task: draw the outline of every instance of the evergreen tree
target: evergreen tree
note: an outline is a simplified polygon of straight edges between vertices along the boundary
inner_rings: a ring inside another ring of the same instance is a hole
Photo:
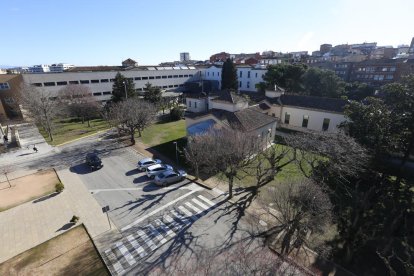
[[[234,65],[233,61],[229,58],[224,62],[222,69],[221,80],[221,90],[228,89],[238,90],[238,85],[237,70]]]
[[[149,83],[146,83],[144,90],[145,91],[144,98],[147,101],[152,102],[150,103],[156,104],[160,103],[162,96],[162,92],[160,88],[152,86],[152,84],[148,82]]]
[[[118,102],[126,98],[127,95],[127,98],[135,96],[135,87],[134,83],[132,79],[129,79],[124,76],[119,72],[118,72],[115,77],[112,90],[112,96],[111,100],[114,102]]]

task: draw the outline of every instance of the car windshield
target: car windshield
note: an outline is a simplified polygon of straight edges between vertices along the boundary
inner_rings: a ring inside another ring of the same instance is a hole
[[[165,173],[162,173],[158,174],[158,177],[161,178],[165,178],[166,174],[165,176]]]

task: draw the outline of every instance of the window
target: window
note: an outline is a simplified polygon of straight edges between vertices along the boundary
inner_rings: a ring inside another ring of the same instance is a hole
[[[154,79],[154,76],[149,76],[149,79]]]
[[[10,89],[10,87],[8,83],[6,82],[4,83],[0,83],[0,90],[6,90]]]
[[[179,78],[182,78],[183,76],[184,75],[179,75]]]
[[[220,72],[217,72],[217,75],[220,76]]]
[[[134,80],[141,80],[141,77],[135,77]]]
[[[284,122],[285,124],[289,124],[290,120],[290,114],[286,112],[285,114],[285,118]]]
[[[250,88],[250,82],[248,80],[247,84],[247,88]]]
[[[248,73],[247,78],[251,78],[250,77],[251,72],[249,70]]]
[[[172,75],[168,75],[168,78],[172,78]]]
[[[97,80],[91,80],[91,83],[99,83],[99,80],[95,79]]]
[[[107,79],[101,79],[100,82],[103,83],[107,83],[110,81]]]
[[[104,94],[102,95],[110,95],[111,93],[111,91],[107,91],[102,93]]]
[[[110,82],[114,82],[116,80],[114,79],[110,79]]]
[[[158,79],[161,79],[161,76],[157,76],[154,78]]]
[[[67,81],[61,81],[56,83],[58,86],[67,85]]]
[[[197,102],[194,102],[194,108],[197,108]]]
[[[240,78],[242,78],[242,74],[243,72],[241,70],[239,76],[240,74]]]
[[[324,118],[322,128],[323,131],[327,131],[329,129],[330,119],[328,118]]]
[[[191,107],[191,101],[189,101],[189,107]]]
[[[189,74],[188,77],[193,77],[193,74]]]
[[[148,80],[148,77],[142,77],[142,80]]]
[[[80,80],[80,83],[83,84],[89,84],[89,80]]]
[[[207,76],[209,76],[210,72],[207,72]]]
[[[10,105],[15,103],[14,99],[11,97],[6,97],[8,98],[4,98],[4,101],[5,103]]]
[[[187,78],[190,76],[188,75],[182,75]]]
[[[173,88],[173,85],[168,85],[168,88]]]
[[[173,75],[173,78],[178,78],[178,75]]]
[[[38,87],[42,87],[42,83],[33,83],[33,85]],[[0,86],[1,88],[1,83]]]
[[[306,128],[308,127],[309,117],[308,115],[305,115],[303,116],[302,127]]]
[[[45,86],[55,86],[55,82],[46,82],[42,84]]]
[[[255,77],[257,78],[258,77],[258,73],[255,73]]]
[[[93,96],[100,96],[103,94],[100,92],[97,92],[93,93]]]
[[[239,87],[242,87],[242,82],[240,80]]]
[[[212,76],[214,77],[214,72],[212,72]]]
[[[168,77],[166,76],[162,76],[162,79],[166,79]]]

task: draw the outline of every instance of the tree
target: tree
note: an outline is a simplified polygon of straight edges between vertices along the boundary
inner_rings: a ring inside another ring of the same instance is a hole
[[[345,84],[342,79],[337,76],[334,71],[328,70],[322,70],[318,68],[308,68],[302,77],[302,82],[305,88],[301,94],[304,94],[312,96],[325,97],[337,98],[344,94],[345,90]]]
[[[146,83],[144,90],[145,91],[144,98],[147,101],[152,103],[153,104],[158,104],[161,100],[162,96],[162,92],[160,88],[157,86],[155,87],[154,88],[150,82]]]
[[[21,92],[21,102],[23,106],[38,123],[42,125],[44,129],[48,134],[51,141],[53,141],[53,130],[54,128],[53,119],[55,119],[59,111],[59,103],[52,94],[36,87],[28,85],[23,85]]]
[[[90,119],[98,115],[100,107],[98,102],[93,99],[92,94],[89,87],[81,85],[68,85],[60,90],[61,99],[65,105],[68,111],[69,116],[73,116],[81,119],[83,124],[86,120],[89,128],[90,126]]]
[[[118,102],[124,99],[129,98],[135,96],[136,92],[135,91],[135,85],[132,79],[131,78],[127,78],[124,76],[119,72],[118,72],[115,77],[112,90],[112,96],[111,100],[114,102]]]
[[[227,89],[232,90],[237,90],[238,88],[238,83],[237,70],[233,62],[229,57],[223,64],[222,68],[221,79],[221,89],[223,90]]]
[[[154,121],[155,117],[155,108],[152,104],[135,97],[136,98],[128,98],[127,100],[117,103],[111,105],[105,117],[110,123],[112,125],[118,128],[119,131],[123,131],[129,134],[131,143],[135,145],[135,140],[134,135],[137,130],[140,138],[143,130],[147,127]]]
[[[273,243],[283,256],[291,254],[294,249],[300,250],[301,249],[311,248],[321,254],[325,254],[328,249],[320,240],[319,237],[324,235],[328,227],[332,222],[332,205],[328,195],[317,185],[308,179],[301,182],[289,182],[281,183],[273,189],[268,189],[268,195],[275,211],[265,207],[263,208],[268,209],[268,214],[277,222],[266,231],[267,242]]]
[[[267,71],[263,78],[267,85],[267,87],[274,87],[275,85],[279,86],[283,88],[288,92],[293,93],[297,93],[301,92],[304,88],[302,82],[302,75],[306,72],[307,66],[302,64],[278,64],[269,66]]]
[[[259,151],[259,146],[257,142],[257,136],[247,133],[243,133],[236,130],[228,129],[222,128],[224,129],[211,129],[205,133],[189,139],[187,145],[185,152],[188,162],[197,161],[191,165],[195,166],[196,172],[200,168],[209,173],[221,173],[228,179],[228,198],[232,198],[233,194],[233,186],[235,178],[239,175],[239,172],[253,162],[254,158],[250,158]],[[203,160],[199,154],[204,149]]]
[[[374,96],[375,89],[371,86],[365,83],[354,82],[352,83],[346,83],[345,87],[346,95],[348,99],[353,100],[360,101],[368,97]]]
[[[179,107],[173,107],[175,108],[171,109],[170,113],[170,117],[172,121],[182,120],[181,119],[183,118],[184,114],[184,109]]]

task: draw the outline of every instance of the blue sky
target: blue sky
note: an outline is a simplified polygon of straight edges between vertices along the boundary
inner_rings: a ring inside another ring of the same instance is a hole
[[[28,65],[44,63],[66,62],[78,65],[119,65],[122,60],[131,57],[143,65],[178,60],[180,52],[189,52],[192,59],[208,59],[210,55],[223,51],[234,53],[261,52],[267,50],[282,51],[317,50],[320,44],[327,43],[335,44],[369,42],[376,41],[380,45],[390,45],[409,44],[414,34],[412,15],[414,8],[414,0],[395,0],[391,1],[375,0],[284,0],[208,0],[204,1],[190,0],[50,0],[0,0],[2,38],[0,44],[0,65]]]

